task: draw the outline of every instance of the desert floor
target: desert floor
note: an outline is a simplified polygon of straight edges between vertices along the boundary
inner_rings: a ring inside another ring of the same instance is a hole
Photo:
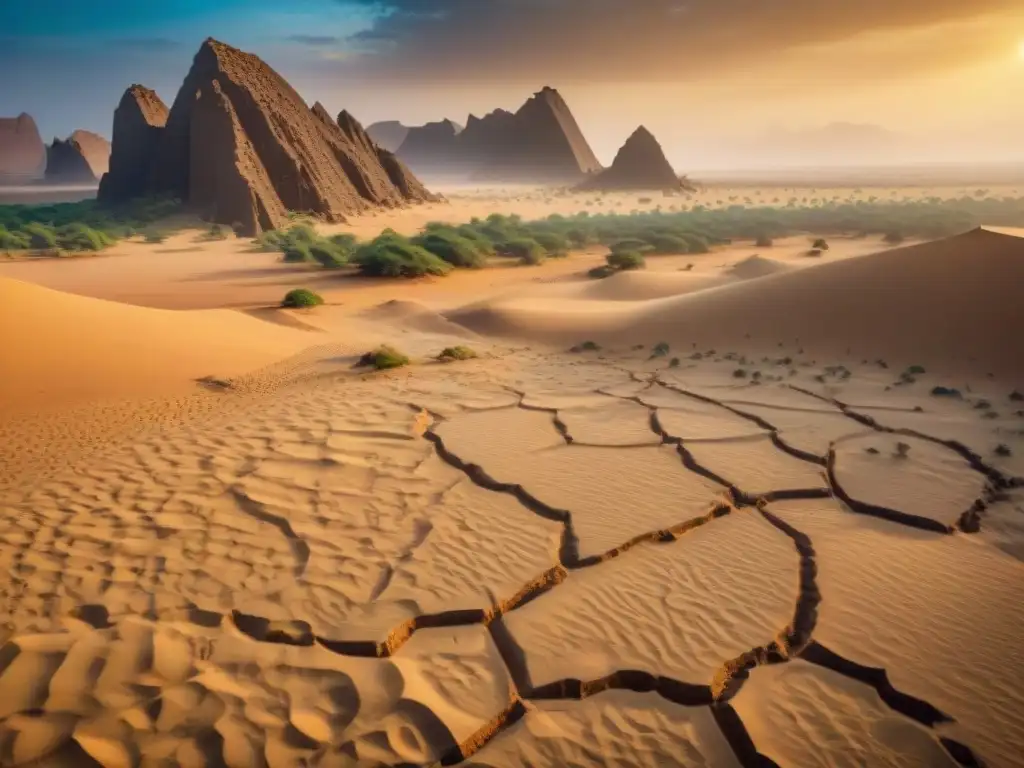
[[[374,282],[290,267],[238,240],[202,244],[186,231],[159,245],[123,243],[110,256],[0,264],[0,569],[0,765],[471,766],[1021,766],[1024,762],[1024,351],[1023,239],[1014,232],[980,231],[888,251],[876,239],[832,239],[827,257],[808,259],[806,237],[759,250],[742,243],[699,256],[649,258],[647,270],[593,282],[582,275],[603,258],[598,250],[532,267],[486,269],[432,281]],[[443,206],[366,218],[347,227],[362,234],[520,209],[480,194]],[[354,368],[358,356],[384,342],[412,356],[413,365],[386,373]],[[328,304],[306,312],[274,309],[285,291],[300,285],[322,292]],[[451,344],[469,344],[480,357],[442,365],[432,357]],[[958,396],[932,396],[934,386],[957,388]]]

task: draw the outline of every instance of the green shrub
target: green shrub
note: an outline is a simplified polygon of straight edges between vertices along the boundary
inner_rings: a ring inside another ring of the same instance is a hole
[[[690,247],[688,241],[683,237],[673,234],[654,233],[646,237],[646,242],[650,247],[650,253],[657,255],[673,255],[686,254],[690,252]]]
[[[669,362],[669,367],[674,368],[679,367],[681,360],[677,357],[673,357]]]
[[[547,255],[545,249],[535,240],[531,238],[516,238],[505,243],[498,247],[499,251],[503,255],[519,259],[522,264],[529,265],[534,265],[542,263]]]
[[[361,273],[368,276],[395,277],[418,277],[427,275],[444,276],[451,272],[452,266],[441,258],[392,231],[386,231],[375,239],[360,246],[355,252],[352,261],[359,266]]]
[[[962,393],[958,389],[942,386],[935,386],[931,391],[932,396],[940,396],[958,398],[962,398]]]
[[[829,250],[829,245],[827,241],[823,238],[818,238],[813,241],[812,248],[821,251]]]
[[[396,368],[410,364],[410,359],[405,355],[393,347],[386,345],[382,345],[376,349],[363,355],[356,365],[362,367],[372,366],[378,370],[384,370]]]
[[[339,268],[344,266],[348,263],[349,255],[344,249],[336,245],[331,240],[321,240],[308,246],[307,251],[313,261],[315,261],[325,268]]]
[[[641,253],[633,251],[616,251],[606,255],[606,260],[609,266],[617,270],[635,270],[645,268],[646,264],[644,257]]]
[[[315,260],[310,249],[310,245],[306,243],[294,243],[286,245],[283,251],[283,260],[287,263],[313,263]]]
[[[905,235],[899,231],[894,230],[886,232],[883,236],[883,241],[888,244],[895,245],[902,243],[905,239]]]
[[[412,239],[412,243],[422,248],[456,267],[469,268],[480,268],[486,264],[486,254],[480,250],[475,242],[459,234],[456,230],[448,229],[438,229]]]
[[[666,342],[658,342],[652,349],[652,357],[662,357],[667,355],[670,350],[670,345]]]
[[[694,234],[684,234],[680,236],[686,241],[690,254],[701,254],[708,253],[710,249],[708,241],[704,237]]]
[[[314,292],[307,289],[293,289],[287,293],[280,306],[287,308],[307,308],[324,304],[323,298]]]
[[[459,346],[449,347],[442,350],[437,357],[438,361],[445,362],[462,361],[472,359],[478,357],[477,353],[469,347],[460,345]]]
[[[155,230],[151,230],[144,233],[144,242],[151,244],[160,244],[164,242],[168,236],[166,232]]]
[[[10,232],[0,224],[0,250],[21,250],[28,249],[30,245],[28,236],[21,232]]]
[[[21,231],[28,237],[29,247],[35,250],[51,250],[58,247],[58,242],[57,235],[53,227],[37,222],[31,222],[23,227]]]
[[[570,243],[568,238],[555,232],[549,232],[541,231],[534,234],[534,239],[544,250],[549,257],[561,257],[567,255],[570,247]]]
[[[771,247],[774,245],[772,238],[764,234],[759,234],[755,239],[755,246],[760,248]]]
[[[72,252],[99,251],[114,245],[114,239],[105,233],[94,229],[84,224],[75,223],[62,226],[56,233],[57,247]]]

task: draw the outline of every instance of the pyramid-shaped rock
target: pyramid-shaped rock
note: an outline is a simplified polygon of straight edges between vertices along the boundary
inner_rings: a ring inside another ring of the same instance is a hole
[[[463,130],[450,119],[410,129],[396,154],[416,173],[459,177],[474,181],[524,183],[575,183],[588,174],[599,171],[601,167],[563,98],[554,88],[546,87],[533,95],[515,114],[500,108],[480,117],[470,115]]]
[[[47,147],[47,164],[45,178],[48,183],[71,183],[94,184],[108,171],[111,151],[111,144],[103,137],[85,130],[77,130],[66,140],[54,139],[53,143]]]
[[[618,152],[611,166],[587,179],[579,185],[581,189],[610,190],[675,190],[688,188],[688,184],[676,174],[655,137],[645,127],[640,126],[627,140]]]
[[[0,183],[9,183],[16,184],[34,181],[42,177],[46,163],[46,147],[32,117],[25,112],[14,118],[0,118]]]
[[[155,92],[136,83],[127,89],[114,113],[113,130],[108,172],[101,177],[98,196],[101,201],[115,203],[146,195],[149,181],[149,171],[158,148],[168,116],[168,108]]]
[[[286,224],[288,211],[308,212],[329,221],[342,221],[347,214],[434,198],[390,153],[377,147],[358,123],[342,112],[343,122],[334,121],[319,103],[311,109],[284,79],[257,57],[209,38],[201,47],[169,113],[159,141],[147,164],[147,194],[178,197],[208,220],[232,225],[241,233],[250,235]]]
[[[601,170],[601,166],[582,133],[568,106],[560,94],[554,88],[546,87],[533,95],[512,117],[489,118],[484,118],[475,128],[484,135],[487,151],[482,163],[473,175],[477,180],[546,183],[564,183],[576,181],[585,175]],[[469,123],[463,134],[469,134]]]

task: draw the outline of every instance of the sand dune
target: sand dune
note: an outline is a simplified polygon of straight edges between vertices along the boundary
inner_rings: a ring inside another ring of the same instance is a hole
[[[205,376],[231,377],[279,360],[314,343],[307,333],[279,327],[227,310],[181,312],[147,309],[67,294],[0,277],[0,323],[4,353],[0,367],[0,404],[17,407],[133,395],[164,394],[189,388],[194,379]]]
[[[739,279],[755,279],[790,271],[792,267],[783,262],[777,261],[755,254],[734,264],[723,271],[730,276]]]
[[[1012,233],[984,231],[867,257],[850,254],[798,264],[782,246],[765,259],[740,246],[699,257],[649,259],[648,271],[582,280],[597,252],[530,269],[466,271],[439,282],[323,281],[327,304],[309,312],[272,309],[264,298],[307,273],[281,273],[269,256],[235,254],[225,265],[164,264],[168,294],[152,274],[145,278],[159,300],[191,306],[185,276],[202,277],[204,303],[222,290],[247,311],[165,311],[117,304],[0,279],[3,357],[0,471],[0,759],[3,765],[468,765],[492,768],[587,766],[909,766],[1018,768],[1024,739],[1021,669],[1024,452],[1019,379],[1024,351],[1014,344],[1024,242]],[[378,342],[398,345],[414,364],[391,372],[352,368],[356,356]],[[441,366],[432,356],[456,342],[471,344],[479,358]],[[199,389],[192,380],[205,374],[236,378],[227,390]],[[530,338],[529,347],[498,343],[474,331]],[[900,384],[901,356],[928,369]],[[50,407],[46,430],[20,411]],[[937,383],[962,388],[959,398],[929,395]],[[47,450],[54,462],[18,463]],[[89,289],[109,291],[100,269]]]
[[[1018,299],[1018,286],[1024,283],[1024,238],[980,228],[961,236],[864,257],[844,260],[682,296],[630,305],[523,298],[503,301],[447,313],[449,318],[478,332],[562,343],[589,337],[613,343],[669,341],[685,345],[728,345],[732,348],[801,348],[839,358],[881,357],[899,361],[921,363],[940,369],[992,373],[1001,377],[1024,377],[1024,345],[1006,343],[1012,328],[1024,327],[1024,307]]]

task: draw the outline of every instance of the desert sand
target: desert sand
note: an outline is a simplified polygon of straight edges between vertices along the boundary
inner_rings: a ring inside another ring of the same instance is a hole
[[[243,241],[202,242],[186,231],[157,246],[130,241],[96,257],[0,264],[0,569],[0,765],[471,766],[994,766],[1024,766],[1024,402],[1023,307],[1024,241],[1017,232],[984,230],[889,250],[876,239],[833,239],[826,258],[806,258],[807,238],[782,240],[769,250],[741,242],[701,255],[648,258],[648,270],[595,281],[583,277],[603,256],[595,250],[533,267],[463,271],[443,280],[402,283],[343,278],[285,265]],[[470,217],[496,202],[456,201],[364,218],[347,227],[364,235],[388,226],[407,231],[432,218]],[[414,364],[387,373],[353,367],[361,354],[382,342],[400,347]],[[321,292],[327,303],[310,311],[275,309],[285,290],[302,285]],[[480,357],[443,365],[432,358],[450,344],[469,344]],[[957,388],[959,396],[933,396],[935,386]]]

